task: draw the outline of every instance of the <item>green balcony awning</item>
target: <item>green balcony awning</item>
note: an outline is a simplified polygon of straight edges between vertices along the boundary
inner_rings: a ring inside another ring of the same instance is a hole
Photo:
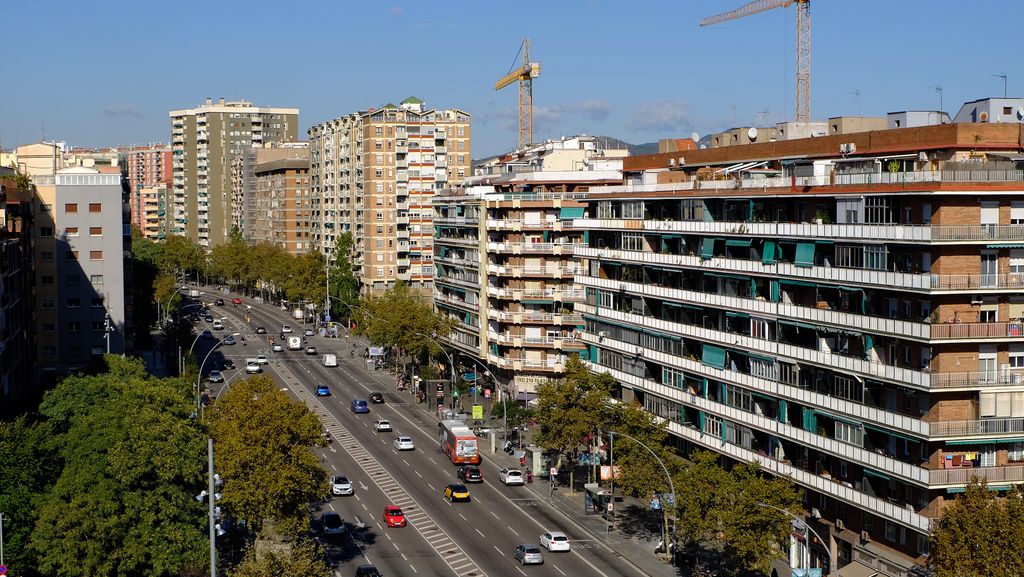
[[[890,481],[891,477],[885,474],[873,470],[868,468],[864,468],[863,471],[865,475],[872,476],[886,481]]]
[[[702,241],[701,250],[700,254],[701,258],[705,260],[710,259],[714,256],[715,238],[706,237]]]
[[[771,240],[765,240],[762,251],[762,264],[774,264],[777,262],[776,257],[776,242]]]
[[[560,209],[559,217],[561,220],[565,220],[579,218],[584,218],[585,207],[564,207]]]
[[[751,243],[751,239],[726,239],[725,245],[729,247],[750,247]]]
[[[730,311],[726,311],[725,314],[728,317],[740,318],[749,319],[750,315],[746,313]]]
[[[785,324],[793,326],[804,329],[814,330],[818,330],[819,327],[811,324],[806,323],[793,320],[785,319],[780,319],[777,321],[781,324]]]
[[[794,262],[795,266],[806,267],[813,267],[814,265],[815,244],[812,242],[801,242],[796,244],[796,256]]]
[[[723,348],[708,344],[704,344],[702,351],[702,363],[711,366],[721,369],[725,369],[726,352]]]
[[[978,445],[1002,443],[1024,443],[1024,438],[1016,437],[1008,437],[1010,438],[994,439],[988,439],[980,440],[976,439],[972,440],[953,440],[945,441],[946,444],[953,445]]]
[[[785,279],[781,279],[777,282],[784,284],[798,286],[812,287],[816,287],[816,284],[812,282],[797,280]]]

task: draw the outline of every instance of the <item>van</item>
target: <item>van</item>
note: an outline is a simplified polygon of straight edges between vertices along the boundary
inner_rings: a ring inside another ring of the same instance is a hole
[[[336,367],[338,366],[336,354],[325,354],[322,359],[322,363],[324,367]]]
[[[287,345],[288,349],[293,351],[298,350],[302,350],[302,337],[298,336],[288,336],[287,339]]]
[[[295,308],[292,312],[292,318],[298,320],[304,320],[304,316],[305,318],[304,312],[302,308]]]

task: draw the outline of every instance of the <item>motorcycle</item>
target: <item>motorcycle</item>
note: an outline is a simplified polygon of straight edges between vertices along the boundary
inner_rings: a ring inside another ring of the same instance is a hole
[[[510,441],[505,441],[504,445],[503,446],[503,451],[507,454],[512,455],[514,451],[514,446],[512,442]]]

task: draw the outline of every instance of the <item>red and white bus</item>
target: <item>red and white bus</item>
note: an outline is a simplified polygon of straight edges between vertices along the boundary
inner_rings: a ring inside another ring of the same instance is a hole
[[[439,439],[442,450],[451,460],[453,464],[462,465],[479,465],[481,461],[476,435],[461,421],[455,420],[446,420],[439,423]]]

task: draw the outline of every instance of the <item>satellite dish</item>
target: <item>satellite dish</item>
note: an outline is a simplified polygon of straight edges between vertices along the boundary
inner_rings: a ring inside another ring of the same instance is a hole
[[[1019,121],[1024,121],[1024,107],[1018,106],[1015,111],[1016,119]]]
[[[749,140],[754,141],[756,140],[758,132],[756,128],[757,127],[750,127],[747,132],[747,137],[748,135]]]
[[[700,141],[700,136],[697,132],[693,132],[690,137],[692,141],[696,143]],[[1022,111],[1020,110],[1022,109],[1018,108],[1018,112]]]

